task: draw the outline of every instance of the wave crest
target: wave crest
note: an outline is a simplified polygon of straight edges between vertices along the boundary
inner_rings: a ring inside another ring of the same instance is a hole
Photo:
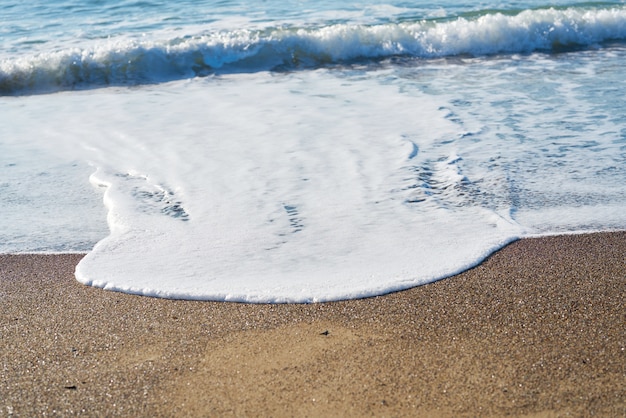
[[[626,8],[594,9],[571,8],[560,10],[552,9],[526,10],[514,15],[499,13],[485,13],[471,18],[459,17],[454,20],[441,21],[437,20],[369,25],[338,24],[313,28],[282,27],[258,31],[246,30],[212,32],[198,35],[166,40],[111,40],[85,48],[75,48],[0,61],[0,95],[27,94],[82,88],[153,83],[212,74],[313,68],[331,64],[349,63],[358,60],[377,60],[394,57],[405,57],[427,59],[464,55],[477,56],[507,53],[529,53],[535,51],[556,52],[574,48],[587,48],[611,41],[626,41]]]

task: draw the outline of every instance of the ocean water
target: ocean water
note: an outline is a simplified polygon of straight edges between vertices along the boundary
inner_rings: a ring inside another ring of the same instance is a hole
[[[180,1],[96,1],[20,2],[7,0],[0,7],[0,234],[0,253],[87,252],[75,271],[79,282],[108,289],[157,297],[268,303],[325,301],[378,295],[438,280],[470,268],[501,247],[524,236],[626,229],[626,2],[520,1],[440,2],[425,1]]]

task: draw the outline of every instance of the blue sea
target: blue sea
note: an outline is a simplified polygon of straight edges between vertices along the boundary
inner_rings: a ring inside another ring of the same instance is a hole
[[[462,2],[403,1],[211,0],[169,2],[112,0],[28,2],[6,0],[0,10],[0,253],[87,253],[75,270],[81,283],[118,291],[167,298],[268,303],[329,301],[378,295],[435,281],[470,268],[510,242],[523,237],[626,229],[626,1],[593,2],[522,0]]]

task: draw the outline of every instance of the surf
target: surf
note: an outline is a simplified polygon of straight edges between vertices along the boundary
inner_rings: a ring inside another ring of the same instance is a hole
[[[341,23],[299,26],[284,25],[259,29],[217,30],[207,29],[181,36],[163,37],[158,31],[139,38],[117,37],[82,45],[29,55],[5,58],[0,61],[0,95],[19,95],[114,86],[136,86],[204,76],[267,71],[280,72],[378,62],[395,58],[426,60],[438,58],[487,56],[501,54],[554,53],[597,48],[610,43],[623,43],[626,39],[626,7],[595,8],[570,7],[524,10],[514,14],[490,11],[479,12],[453,17],[410,20],[372,24]]]

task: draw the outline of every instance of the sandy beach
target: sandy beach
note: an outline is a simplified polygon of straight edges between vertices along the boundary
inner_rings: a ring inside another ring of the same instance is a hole
[[[307,305],[263,305],[165,300],[122,294],[84,286],[74,280],[73,270],[81,255],[0,255],[0,361],[0,416],[438,416],[521,416],[544,417],[577,416],[626,417],[626,232],[524,239],[506,247],[475,268],[460,275],[425,286],[370,299]]]

